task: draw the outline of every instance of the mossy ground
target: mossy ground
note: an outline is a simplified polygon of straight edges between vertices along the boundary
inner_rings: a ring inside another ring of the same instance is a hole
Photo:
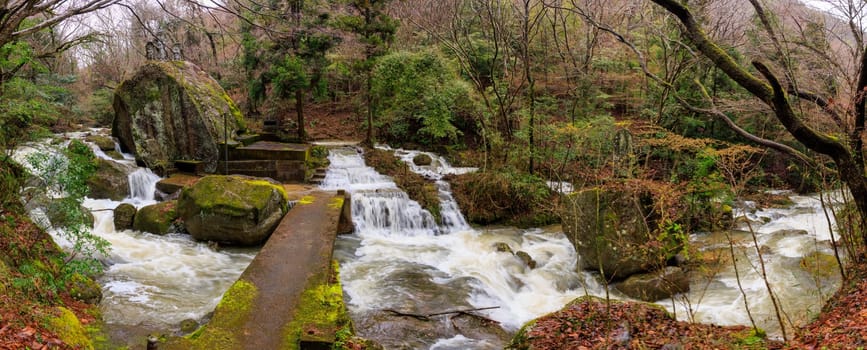
[[[50,271],[56,271],[62,261],[59,249],[50,236],[33,223],[28,217],[20,214],[20,208],[10,207],[0,208],[0,286],[0,349],[40,348],[44,346],[64,349],[92,347],[89,332],[81,330],[94,326],[99,316],[96,306],[75,300],[70,293],[76,289],[71,286],[50,286],[45,279]],[[25,265],[40,270],[40,277],[22,272],[20,268],[28,269]]]

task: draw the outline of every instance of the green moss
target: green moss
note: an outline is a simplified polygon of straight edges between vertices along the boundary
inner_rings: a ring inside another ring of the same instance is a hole
[[[182,191],[179,203],[182,207],[189,201],[193,201],[196,207],[201,208],[202,212],[206,214],[217,212],[232,216],[243,216],[255,209],[262,211],[267,207],[275,191],[280,195],[282,200],[281,206],[285,211],[288,195],[283,187],[263,180],[251,180],[234,176],[211,175],[203,178],[193,186]]]
[[[307,195],[298,200],[298,204],[302,205],[311,204],[315,202],[315,197],[308,195]]]
[[[282,349],[298,350],[302,336],[315,339],[322,342],[333,343],[337,341],[337,335],[341,330],[351,326],[351,321],[348,316],[343,298],[343,290],[338,277],[339,273],[337,263],[332,261],[332,276],[321,275],[311,278],[307,288],[302,295],[300,302],[292,321],[284,328],[284,339]]]
[[[64,307],[57,307],[58,316],[47,319],[47,327],[58,336],[60,340],[74,348],[90,349],[94,349],[92,341],[88,336],[87,332],[73,312]]]
[[[340,209],[343,207],[344,203],[344,197],[340,196],[335,196],[328,205],[331,208],[336,209]]]

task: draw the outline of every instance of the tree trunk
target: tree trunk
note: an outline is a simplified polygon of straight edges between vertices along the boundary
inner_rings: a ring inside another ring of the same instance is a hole
[[[304,124],[303,100],[304,96],[302,89],[297,89],[295,93],[297,119],[297,125],[298,138],[299,142],[303,142],[306,138],[306,134]]]

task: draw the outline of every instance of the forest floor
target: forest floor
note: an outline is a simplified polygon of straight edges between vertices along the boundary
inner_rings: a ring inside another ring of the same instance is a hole
[[[10,265],[8,275],[3,273],[0,289],[0,350],[15,349],[73,349],[68,345],[64,344],[46,323],[47,319],[57,315],[57,307],[62,306],[72,311],[86,328],[98,320],[98,311],[95,305],[91,305],[72,299],[65,290],[57,289],[44,285],[39,281],[27,283],[29,276],[24,275]],[[49,235],[39,228],[28,218],[17,213],[0,209],[0,247],[0,256],[11,260],[36,259],[46,264],[52,254],[57,254],[56,245],[52,243]]]

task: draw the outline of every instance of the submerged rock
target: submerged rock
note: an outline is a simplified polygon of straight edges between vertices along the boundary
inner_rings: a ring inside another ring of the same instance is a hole
[[[196,320],[192,319],[184,319],[179,325],[180,331],[185,334],[188,334],[193,332],[197,329],[199,328],[199,324]]]
[[[497,252],[505,252],[510,254],[514,253],[508,243],[502,242],[496,242],[494,246]]]
[[[442,273],[424,265],[410,263],[389,272],[384,284],[389,286],[389,293],[399,294],[409,298],[389,298],[382,303],[380,310],[366,310],[352,316],[353,322],[359,336],[373,340],[389,349],[428,349],[440,339],[446,339],[461,335],[487,345],[483,348],[503,348],[510,336],[499,324],[482,316],[480,312],[475,312],[465,297],[471,289],[472,278],[461,278],[439,283],[433,280],[438,277],[446,277]]]
[[[110,199],[116,201],[122,200],[130,195],[128,175],[132,170],[129,166],[120,163],[102,159],[96,159],[97,163],[97,171],[87,180],[87,184],[90,191],[89,197],[97,199]]]
[[[688,273],[679,267],[673,267],[669,266],[661,270],[643,274],[636,274],[631,276],[621,283],[617,285],[617,289],[630,297],[649,302],[669,298],[676,294],[689,291],[689,278]]]
[[[522,263],[531,269],[535,269],[537,265],[537,262],[527,253],[523,251],[519,251],[515,253],[515,255]]]
[[[114,209],[114,215],[113,220],[115,227],[116,231],[131,229],[133,226],[134,219],[137,212],[137,208],[131,204],[127,203],[122,203]]]
[[[276,227],[285,213],[287,205],[287,195],[282,186],[265,180],[238,176],[223,176],[214,175],[204,177],[194,185],[183,190],[178,200],[178,211],[185,224],[187,230],[196,240],[211,241],[240,245],[254,245],[265,241]]]
[[[177,201],[168,201],[152,205],[146,206],[137,211],[133,224],[133,229],[144,232],[160,235],[166,235],[171,229],[173,224],[178,217],[177,209]]]
[[[236,132],[244,129],[241,113],[218,82],[194,64],[184,61],[149,61],[129,79],[121,83],[115,92],[114,104],[115,116],[112,128],[113,136],[117,137],[123,150],[132,153],[148,167],[154,169],[164,169],[171,166],[171,162],[181,159],[205,161],[205,170],[211,172],[216,169],[219,156],[218,143],[223,143],[227,137],[231,143]]]

